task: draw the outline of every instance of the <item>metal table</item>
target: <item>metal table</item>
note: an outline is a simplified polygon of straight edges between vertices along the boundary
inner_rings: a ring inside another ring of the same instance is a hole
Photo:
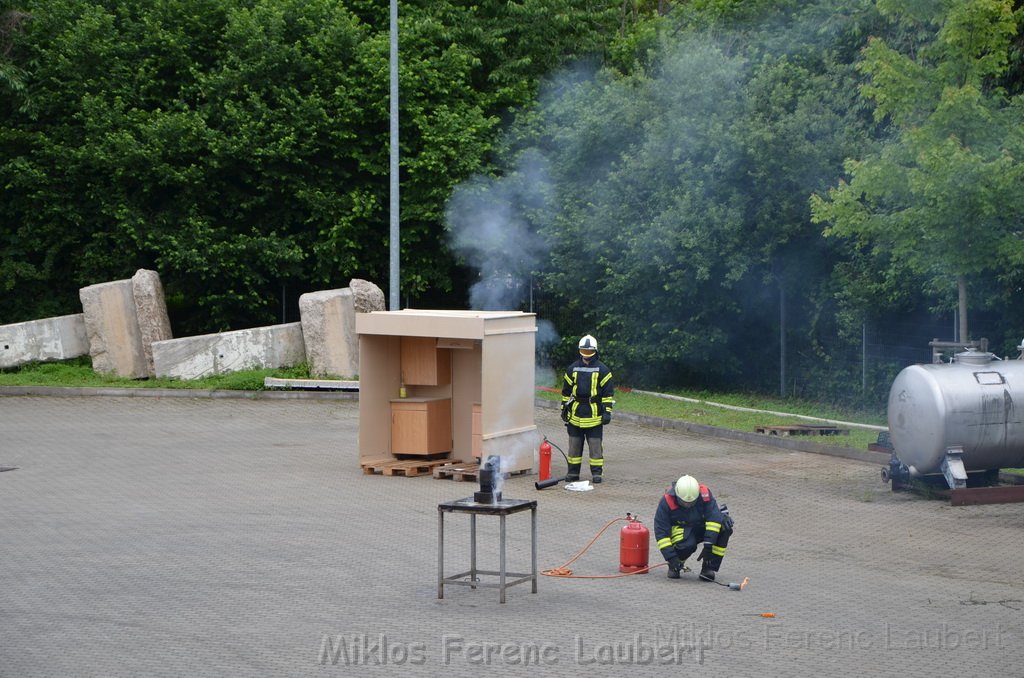
[[[480,503],[469,497],[464,499],[438,504],[438,598],[442,600],[445,584],[467,585],[473,587],[499,588],[499,603],[505,603],[505,591],[507,587],[532,580],[532,593],[537,593],[537,537],[536,500],[503,499],[492,503]],[[448,577],[444,576],[444,513],[467,513],[470,517],[470,570]],[[515,573],[506,571],[506,516],[528,509],[531,511],[531,573]],[[500,542],[499,571],[478,570],[476,564],[476,519],[478,515],[494,515],[500,517]],[[479,575],[490,575],[499,577],[498,583],[481,583]],[[462,580],[468,575],[470,580]]]

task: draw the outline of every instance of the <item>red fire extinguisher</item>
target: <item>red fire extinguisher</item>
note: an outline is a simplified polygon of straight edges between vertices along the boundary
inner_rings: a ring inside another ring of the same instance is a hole
[[[550,478],[550,473],[552,450],[552,446],[545,437],[539,448],[539,480],[544,481]]]
[[[627,524],[620,530],[620,566],[619,571],[625,573],[640,571],[645,574],[648,570],[650,533],[648,529],[635,517],[628,512],[626,516]]]

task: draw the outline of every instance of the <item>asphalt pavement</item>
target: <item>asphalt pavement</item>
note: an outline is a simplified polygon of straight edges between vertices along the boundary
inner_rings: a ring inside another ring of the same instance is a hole
[[[1024,504],[951,507],[945,502],[891,491],[880,481],[878,463],[777,447],[754,439],[731,440],[619,417],[606,429],[606,482],[590,492],[534,489],[535,476],[509,477],[502,488],[505,497],[537,500],[539,568],[561,567],[607,524],[632,512],[651,528],[658,497],[681,473],[693,474],[729,506],[737,525],[719,577],[724,582],[750,580],[743,591],[696,581],[696,571],[669,581],[662,566],[645,575],[601,578],[619,573],[619,520],[569,567],[579,578],[540,577],[536,595],[527,583],[510,587],[502,605],[494,588],[446,587],[444,599],[437,599],[438,504],[472,495],[478,484],[441,478],[365,475],[358,462],[358,402],[350,398],[283,398],[0,395],[0,469],[0,509],[0,676],[318,676],[645,675],[786,676],[1024,676]],[[445,516],[446,572],[468,569],[469,518],[457,514]],[[520,571],[530,565],[529,511],[507,516],[509,568]],[[499,520],[484,515],[477,520],[479,566],[497,569]],[[538,429],[564,448],[565,434],[555,410],[537,406]],[[661,562],[651,535],[651,563]],[[556,473],[565,464],[555,452]]]

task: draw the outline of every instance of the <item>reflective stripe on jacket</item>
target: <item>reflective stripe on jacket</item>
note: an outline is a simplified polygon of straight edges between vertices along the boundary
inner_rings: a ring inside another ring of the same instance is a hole
[[[654,523],[654,531],[657,545],[666,561],[676,556],[676,548],[685,543],[696,545],[699,541],[714,545],[718,540],[725,517],[707,486],[700,485],[700,495],[691,507],[683,507],[671,488],[662,496],[656,511]]]
[[[602,416],[605,411],[611,412],[615,404],[612,374],[609,368],[595,356],[588,366],[580,359],[571,364],[564,374],[561,399],[563,406],[571,401],[569,412],[569,423],[581,428],[590,428],[601,425]]]

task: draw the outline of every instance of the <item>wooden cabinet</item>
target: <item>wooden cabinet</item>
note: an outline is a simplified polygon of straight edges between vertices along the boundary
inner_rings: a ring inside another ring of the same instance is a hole
[[[391,454],[426,455],[448,452],[452,450],[451,398],[422,398],[414,397],[391,401]]]
[[[436,338],[428,337],[402,337],[400,354],[402,381],[407,385],[446,385],[451,383],[451,354],[448,348],[438,348]]]

